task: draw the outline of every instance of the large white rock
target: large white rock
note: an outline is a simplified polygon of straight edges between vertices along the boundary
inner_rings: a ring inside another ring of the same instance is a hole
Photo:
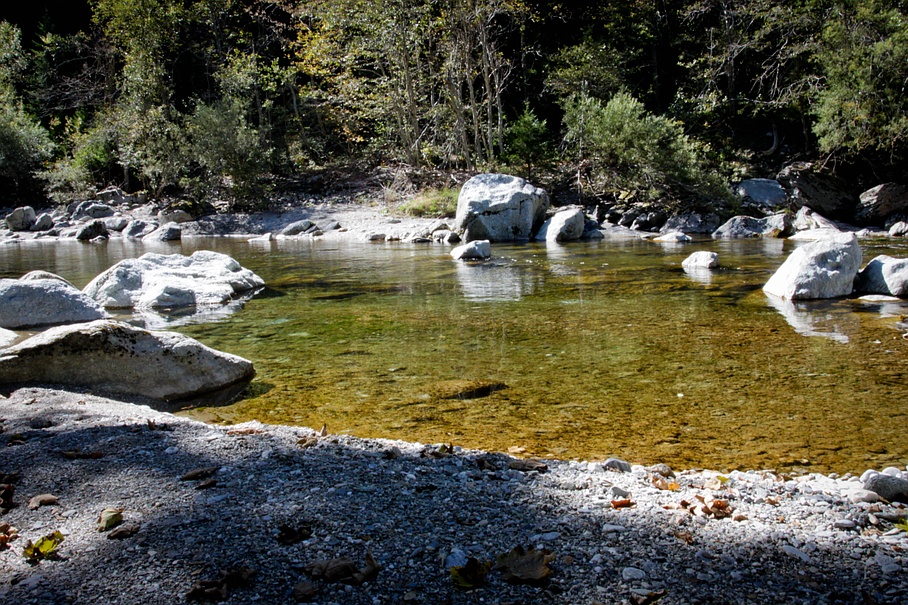
[[[189,256],[148,253],[136,259],[128,259],[121,261],[92,280],[82,291],[105,308],[166,308],[199,305],[218,305],[226,303],[241,293],[264,285],[262,278],[242,266],[229,256],[211,251],[198,251]]]
[[[549,196],[543,189],[535,187],[522,178],[501,174],[480,174],[469,179],[463,186],[459,195],[454,228],[462,237],[465,242],[476,240],[504,241],[525,240],[531,239],[544,222],[549,203]]]
[[[4,347],[15,341],[18,336],[15,332],[2,328],[0,328],[0,348]]]
[[[214,350],[186,336],[171,332],[152,332],[123,323],[110,320],[99,320],[89,323],[55,327],[0,352],[0,384],[39,383],[85,388],[111,393],[142,396],[167,401],[184,400],[223,390],[227,387],[244,384],[253,378],[255,371],[251,362],[240,357]]]
[[[586,219],[585,215],[582,209],[576,208],[557,212],[543,224],[535,238],[536,240],[554,242],[561,242],[578,240],[583,236]]]
[[[765,213],[770,213],[787,204],[789,195],[777,180],[761,178],[743,180],[736,188],[737,195],[744,199],[744,205],[757,208]]]
[[[797,300],[831,298],[851,295],[854,281],[862,262],[862,252],[856,236],[852,233],[840,233],[802,246],[794,250],[763,288],[763,292],[786,299]]]
[[[66,323],[84,322],[108,317],[106,311],[94,300],[61,278],[50,278],[34,279],[30,277],[24,280],[0,279],[0,327],[9,328],[19,328]]]
[[[856,292],[888,295],[903,298],[908,297],[908,259],[899,259],[884,255],[879,255],[869,262],[858,274],[854,283],[854,288]]]
[[[28,231],[36,221],[36,214],[34,209],[29,206],[23,206],[16,209],[5,217],[6,224],[11,231]]]

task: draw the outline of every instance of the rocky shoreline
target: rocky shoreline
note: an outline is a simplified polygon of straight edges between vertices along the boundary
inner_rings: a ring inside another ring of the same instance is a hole
[[[213,426],[159,412],[138,401],[113,400],[73,391],[24,387],[2,395],[2,415],[4,506],[10,506],[0,520],[19,531],[0,553],[0,603],[68,603],[299,602],[359,604],[408,603],[903,603],[908,597],[908,534],[894,525],[908,516],[906,504],[881,502],[857,477],[813,474],[789,478],[766,471],[720,473],[704,470],[673,472],[663,465],[631,467],[620,461],[538,461],[447,446],[354,438],[306,428],[261,425]],[[23,547],[57,531],[62,540],[51,555],[28,562]],[[111,509],[123,520],[99,532],[99,514]]]

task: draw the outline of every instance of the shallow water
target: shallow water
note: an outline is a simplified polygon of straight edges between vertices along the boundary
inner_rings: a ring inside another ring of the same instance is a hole
[[[907,408],[908,344],[896,323],[908,312],[908,304],[842,300],[792,304],[770,299],[759,290],[796,244],[775,239],[677,244],[614,240],[566,245],[494,245],[492,262],[476,264],[452,262],[445,247],[413,244],[365,244],[305,240],[250,244],[238,239],[195,238],[153,247],[116,240],[100,245],[65,242],[0,246],[0,276],[13,277],[37,268],[53,271],[81,286],[116,260],[149,251],[173,253],[205,248],[226,252],[263,277],[270,286],[231,316],[176,328],[210,346],[254,360],[258,374],[245,399],[229,407],[195,409],[189,414],[207,420],[303,424],[362,436],[451,443],[494,450],[518,446],[535,455],[587,459],[615,456],[642,463],[665,462],[676,467],[807,469],[844,472],[908,462]],[[724,269],[688,276],[679,265],[689,253],[703,249],[718,251]],[[865,262],[879,253],[908,255],[887,241],[864,244]]]

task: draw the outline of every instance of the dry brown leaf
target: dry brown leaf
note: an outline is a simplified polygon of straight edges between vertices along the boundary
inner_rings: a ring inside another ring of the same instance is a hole
[[[375,560],[370,550],[366,555],[365,568],[359,569],[350,557],[340,557],[329,560],[319,560],[305,566],[304,571],[315,579],[322,579],[329,583],[340,582],[350,584],[359,585],[375,578],[381,568]]]
[[[629,499],[622,499],[618,500],[611,500],[612,507],[616,509],[627,508],[635,506],[635,502]]]
[[[217,472],[219,468],[218,466],[213,466],[211,467],[197,468],[186,473],[180,477],[180,481],[189,481],[209,478]]]
[[[40,494],[32,497],[26,507],[31,510],[35,510],[43,506],[54,505],[58,503],[58,498],[51,494]]]
[[[244,428],[242,429],[232,429],[227,431],[227,435],[236,436],[249,435],[260,434],[264,432],[260,429],[250,428]]]
[[[551,571],[547,564],[555,559],[555,554],[546,549],[538,550],[531,548],[526,550],[521,546],[517,546],[509,552],[498,556],[493,569],[502,571],[503,579],[508,582],[537,582],[549,576]]]
[[[116,527],[107,534],[108,539],[120,540],[128,538],[137,533],[141,528],[139,524],[133,523],[128,523]]]
[[[293,588],[293,597],[295,601],[299,603],[306,602],[310,602],[319,594],[319,588],[317,585],[307,581],[301,581]]]
[[[681,488],[678,483],[674,481],[669,481],[664,478],[660,476],[653,476],[652,483],[657,489],[671,491],[676,491]]]
[[[683,541],[687,544],[691,544],[694,542],[694,538],[693,534],[689,531],[685,530],[681,530],[674,533],[675,537]]]
[[[548,471],[548,466],[540,460],[530,459],[513,459],[508,462],[508,467],[513,470],[517,470],[523,472],[536,471],[542,473]]]

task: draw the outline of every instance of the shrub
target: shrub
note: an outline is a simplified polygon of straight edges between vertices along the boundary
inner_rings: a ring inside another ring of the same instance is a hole
[[[508,161],[521,164],[526,169],[525,178],[532,179],[532,168],[542,163],[550,156],[551,150],[548,140],[547,126],[545,120],[540,120],[527,104],[519,117],[507,129]]]
[[[428,217],[449,218],[454,217],[456,213],[459,189],[447,188],[437,189],[433,188],[422,191],[409,201],[400,207],[401,211],[408,215],[419,217]]]
[[[640,102],[627,93],[617,93],[605,106],[598,100],[583,94],[573,95],[565,104],[566,141],[575,154],[579,166],[588,171],[590,180],[595,186],[611,193],[633,192],[648,201],[666,197],[677,200],[696,199],[728,199],[731,193],[715,171],[707,167],[706,157],[707,147],[688,137],[678,121],[648,113]]]
[[[36,121],[26,113],[21,103],[14,101],[6,95],[0,95],[0,195],[9,202],[17,204],[23,201],[38,200],[43,196],[43,185],[37,176],[46,161],[50,159],[54,146],[47,131]]]

